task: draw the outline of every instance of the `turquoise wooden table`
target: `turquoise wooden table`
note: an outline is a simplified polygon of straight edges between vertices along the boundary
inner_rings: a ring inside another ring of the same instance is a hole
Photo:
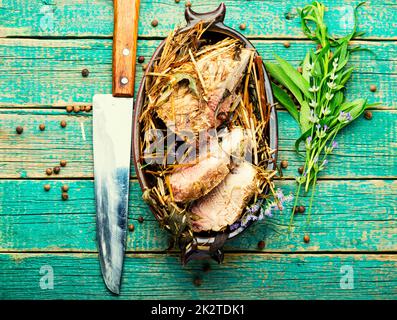
[[[107,291],[101,277],[95,240],[95,212],[93,177],[91,112],[67,113],[66,106],[90,106],[93,93],[111,93],[111,68],[113,7],[111,0],[0,0],[0,299],[280,299],[397,299],[397,91],[397,6],[395,0],[369,1],[359,11],[359,29],[367,33],[355,41],[371,51],[356,53],[350,62],[357,67],[349,84],[348,98],[368,97],[369,102],[381,102],[373,111],[372,121],[361,118],[343,132],[338,141],[340,146],[331,159],[329,168],[320,178],[310,225],[303,214],[297,216],[291,233],[287,232],[290,209],[256,225],[239,237],[227,243],[224,264],[196,262],[182,268],[177,251],[167,252],[168,234],[160,228],[141,198],[141,193],[132,168],[129,214],[129,223],[134,224],[135,230],[128,235],[128,248],[121,294],[118,298]],[[273,60],[276,53],[297,65],[312,44],[303,36],[295,9],[307,3],[297,0],[260,1],[226,0],[227,9],[226,24],[237,29],[242,22],[247,25],[242,33],[251,39],[265,60]],[[184,1],[177,3],[173,0],[141,0],[138,56],[144,56],[147,61],[160,41],[176,24],[183,23]],[[298,127],[286,111],[279,108],[279,159],[288,159],[289,165],[275,183],[287,192],[294,192],[297,169],[302,163],[293,150],[294,139],[299,136]],[[358,1],[342,0],[323,1],[329,9],[326,18],[334,34],[343,35],[353,27],[353,8]],[[217,6],[219,1],[193,0],[192,5],[195,11],[207,11]],[[57,166],[60,160],[68,161],[58,175],[46,176],[46,168]],[[69,186],[69,200],[61,200],[61,187],[64,183]],[[137,86],[142,76],[142,65],[138,65]],[[20,125],[25,130],[19,136],[14,129]],[[302,241],[305,234],[311,235],[309,244]],[[265,240],[265,248],[258,249],[259,240]],[[370,92],[369,85],[377,85],[377,92]],[[159,20],[157,28],[150,25],[153,19]],[[83,68],[89,71],[88,77],[81,76]],[[50,184],[51,190],[44,191],[44,184]],[[306,205],[309,200],[305,196],[300,203]],[[291,43],[288,49],[282,44],[287,40]],[[45,125],[45,131],[38,130],[40,123]],[[66,128],[59,126],[62,120],[66,121]]]

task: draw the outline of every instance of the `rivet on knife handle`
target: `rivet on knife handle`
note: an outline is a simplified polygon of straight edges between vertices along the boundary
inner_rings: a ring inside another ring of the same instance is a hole
[[[133,97],[134,93],[135,61],[136,59],[136,51],[138,31],[138,20],[140,0],[114,0],[114,23],[113,46],[113,87],[112,92],[114,97]]]

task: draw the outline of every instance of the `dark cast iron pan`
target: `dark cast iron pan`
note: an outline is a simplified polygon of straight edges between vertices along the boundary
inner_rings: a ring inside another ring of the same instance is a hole
[[[227,230],[210,234],[195,234],[196,242],[187,250],[182,249],[182,262],[185,263],[193,259],[204,259],[210,257],[220,263],[223,259],[223,246],[226,240],[230,239],[238,235],[248,228],[251,223],[242,226],[233,231]],[[208,38],[219,39],[226,37],[230,37],[238,39],[245,44],[246,48],[254,48],[252,44],[244,36],[233,29],[228,27],[223,23],[226,12],[226,6],[222,2],[219,7],[213,11],[205,13],[197,13],[187,7],[185,11],[185,16],[188,28],[200,21],[214,21],[204,35]],[[152,187],[150,179],[146,176],[138,164],[140,160],[139,144],[141,138],[139,118],[142,112],[145,99],[145,93],[146,73],[151,71],[154,61],[160,57],[165,41],[162,41],[154,53],[146,69],[146,71],[141,81],[135,105],[134,112],[133,143],[134,163],[137,176],[142,190]],[[275,169],[278,146],[278,133],[277,116],[274,104],[274,99],[269,78],[263,65],[265,80],[265,89],[267,101],[272,107],[268,133],[268,140],[270,148],[277,151],[273,155],[273,160],[269,165],[269,169]],[[158,221],[159,219],[152,207],[151,210]]]

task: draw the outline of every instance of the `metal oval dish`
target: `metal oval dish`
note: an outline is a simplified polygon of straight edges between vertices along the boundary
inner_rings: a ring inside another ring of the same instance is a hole
[[[185,252],[183,252],[182,261],[187,264],[188,260],[205,258],[209,256],[220,263],[223,259],[223,252],[222,248],[226,240],[233,238],[243,232],[252,222],[245,226],[242,226],[233,231],[214,232],[205,235],[195,234],[195,238],[197,243]],[[187,7],[185,13],[187,24],[186,29],[200,21],[211,21],[213,22],[206,32],[212,37],[216,38],[226,36],[238,39],[245,44],[246,48],[255,48],[243,35],[223,24],[227,7],[222,3],[216,10],[206,13],[196,13]],[[139,145],[141,136],[140,133],[141,130],[139,120],[142,110],[144,104],[146,88],[145,87],[146,73],[141,81],[135,105],[134,112],[133,143],[134,163],[138,179],[142,190],[150,188],[151,184],[138,164],[140,158]],[[271,149],[276,151],[272,156],[274,161],[269,164],[269,169],[275,169],[278,146],[278,134],[277,115],[274,106],[274,99],[269,79],[264,66],[263,66],[265,81],[265,90],[268,103],[272,106],[267,140]],[[162,41],[154,53],[145,72],[151,70],[154,62],[160,55],[166,41]],[[150,208],[157,220],[159,219],[152,208]]]

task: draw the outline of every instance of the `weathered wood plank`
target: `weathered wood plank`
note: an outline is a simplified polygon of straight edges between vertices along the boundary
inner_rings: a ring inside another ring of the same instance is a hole
[[[92,137],[92,113],[67,114],[65,110],[35,109],[3,109],[0,113],[0,178],[46,178],[45,168],[57,166],[62,158],[69,162],[59,175],[52,177],[67,178],[74,178],[79,177],[93,178]],[[396,149],[397,133],[395,129],[397,125],[397,111],[389,110],[375,110],[371,121],[366,120],[362,117],[343,131],[338,139],[339,147],[331,157],[329,167],[321,177],[327,178],[384,178],[397,177],[397,166]],[[297,168],[302,165],[302,158],[298,156],[294,150],[294,143],[299,134],[299,128],[292,118],[284,111],[279,111],[279,160],[286,159],[290,162],[288,168],[283,171],[284,177],[291,178],[297,175]],[[15,127],[19,125],[24,126],[24,131],[22,135],[16,134]],[[66,120],[67,124],[66,128],[60,128],[60,120]],[[42,123],[46,125],[45,131],[40,131],[38,127]],[[136,175],[132,166],[132,176]],[[369,124],[372,130],[367,130]]]
[[[0,10],[0,36],[5,37],[19,36],[28,37],[58,37],[62,36],[83,37],[98,36],[111,38],[113,30],[113,7],[111,1],[101,0],[90,1],[86,0],[65,0],[41,2],[37,1],[9,0],[2,0]],[[300,8],[310,2],[305,0],[281,0],[276,2],[269,0],[258,0],[254,1],[246,0],[224,0],[227,7],[226,24],[238,30],[240,23],[246,23],[247,27],[243,33],[249,37],[272,38],[277,37],[300,38],[304,37],[300,25],[300,20],[296,13],[296,8]],[[164,36],[178,24],[184,25],[184,0],[178,4],[173,0],[142,0],[139,25],[139,35],[145,37]],[[380,1],[372,0],[359,10],[359,30],[366,32],[365,38],[395,39],[397,35],[395,22],[397,18],[396,3],[391,1]],[[332,32],[338,35],[345,35],[353,28],[353,8],[359,1],[347,0],[322,0],[329,10],[326,14],[326,21],[330,27]],[[192,0],[192,8],[200,13],[213,10],[219,5],[219,1],[211,0]],[[159,24],[155,29],[151,25],[151,21],[155,18],[159,20]]]
[[[0,107],[33,107],[64,106],[70,104],[89,104],[92,100],[92,96],[96,93],[111,93],[111,71],[112,41],[108,39],[60,40],[0,39]],[[361,97],[367,97],[369,102],[380,102],[383,108],[396,108],[397,94],[395,90],[397,83],[397,62],[396,58],[397,46],[395,42],[356,42],[372,50],[373,54],[366,52],[360,52],[352,56],[351,62],[357,69],[348,85],[348,95],[350,99]],[[283,45],[282,40],[253,41],[261,55],[267,60],[273,60],[276,53],[297,65],[299,60],[303,58],[308,49],[314,47],[313,43],[306,41],[291,41],[291,47],[287,49]],[[147,62],[160,41],[138,41],[138,56],[144,55]],[[142,69],[140,64],[137,69],[136,82],[137,88],[142,77]],[[89,68],[90,74],[88,78],[83,78],[80,71],[85,68]],[[368,87],[372,84],[377,85],[378,91],[374,93],[370,92]]]
[[[211,271],[206,273],[202,271],[203,262],[193,262],[182,269],[177,255],[155,255],[143,254],[127,256],[124,265],[124,274],[120,296],[111,295],[106,289],[101,278],[99,265],[96,254],[0,254],[0,299],[156,299],[279,299],[397,299],[397,255],[304,255],[252,254],[248,255],[228,254],[223,265],[211,264]],[[48,283],[48,278],[41,278],[49,275],[48,270],[53,272],[53,289],[40,289]],[[193,279],[198,276],[202,277],[202,285],[198,287],[194,286]]]
[[[292,203],[282,212],[276,212],[273,218],[259,222],[235,239],[227,242],[226,250],[250,251],[257,250],[257,242],[264,239],[266,243],[265,251],[272,252],[288,251],[292,252],[343,251],[397,251],[397,180],[354,181],[321,181],[317,189],[310,223],[307,225],[307,215],[297,215],[292,233],[287,233]],[[39,181],[1,180],[0,185],[0,251],[80,251],[96,252],[95,233],[95,208],[93,182],[88,180],[78,181]],[[141,198],[141,192],[137,181],[131,181],[129,212],[129,222],[134,224],[135,231],[128,234],[128,250],[132,252],[147,251],[164,251],[168,246],[168,233],[160,229],[158,224]],[[295,192],[295,183],[291,181],[278,181],[277,185],[286,193]],[[68,201],[61,201],[61,186],[66,182],[70,187]],[[309,205],[309,194],[301,198],[300,204]],[[303,237],[307,233],[312,238],[309,244],[303,243]],[[44,183],[49,183],[52,187],[49,193],[43,190]],[[140,215],[144,218],[143,224],[136,221]]]

